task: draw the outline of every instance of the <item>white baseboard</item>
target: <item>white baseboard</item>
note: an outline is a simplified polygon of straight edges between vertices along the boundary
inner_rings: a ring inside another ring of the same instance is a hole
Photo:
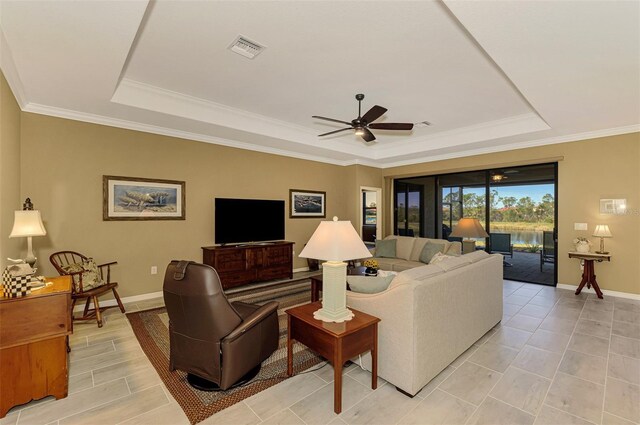
[[[301,267],[303,268],[293,269],[293,273],[300,272],[304,272],[309,271],[309,267]]]
[[[605,289],[601,289],[602,293],[605,295],[616,297],[636,300],[640,300],[640,294],[635,294],[623,292],[609,290]],[[574,291],[579,287],[576,285],[561,284],[557,284],[557,288],[566,289]],[[595,294],[594,288],[586,288],[586,285],[581,292],[587,292],[585,293]]]
[[[126,297],[121,298],[122,303],[124,304],[162,297],[164,293],[161,291],[154,292],[138,295]],[[99,303],[101,307],[117,306],[117,303],[115,299],[109,299],[107,300],[100,300]],[[74,311],[84,311],[84,302],[76,304]],[[93,308],[93,305],[90,306]]]

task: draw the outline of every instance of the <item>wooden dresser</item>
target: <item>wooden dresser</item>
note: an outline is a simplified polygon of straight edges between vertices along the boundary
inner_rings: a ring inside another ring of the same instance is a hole
[[[46,279],[54,284],[33,292],[28,296],[17,298],[0,298],[0,418],[5,416],[9,409],[17,405],[52,395],[57,399],[66,397],[68,393],[67,345],[66,340],[71,331],[71,280],[69,276],[54,277]]]
[[[255,244],[228,246],[219,246],[203,247],[203,263],[214,267],[220,276],[222,287],[226,289],[250,283],[281,278],[293,278],[293,242],[282,241],[265,244]]]

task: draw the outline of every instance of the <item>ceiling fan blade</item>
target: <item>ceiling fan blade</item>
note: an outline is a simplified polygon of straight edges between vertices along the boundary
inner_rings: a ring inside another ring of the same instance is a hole
[[[328,121],[345,124],[350,126],[352,125],[351,122],[348,122],[340,120],[330,118],[319,116],[312,116],[312,118],[314,118]]]
[[[376,139],[372,132],[367,129],[368,128],[363,128],[363,130],[364,134],[361,137],[367,142],[373,142],[371,141],[377,140]]]
[[[352,130],[354,128],[352,127],[348,127],[350,128],[345,128],[333,131],[318,135],[318,137],[326,136],[329,135],[337,133],[348,130]]]
[[[366,112],[364,116],[360,119],[363,121],[370,123],[374,121],[383,115],[387,110],[387,109],[378,105],[374,105],[370,110]]]
[[[368,127],[372,129],[391,130],[412,130],[412,129],[414,125],[411,123],[377,123],[379,124],[372,123],[374,124],[369,124]]]

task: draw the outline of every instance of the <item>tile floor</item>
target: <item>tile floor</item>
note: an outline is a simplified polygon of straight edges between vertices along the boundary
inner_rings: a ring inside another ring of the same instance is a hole
[[[504,281],[504,320],[457,359],[412,399],[397,392],[393,386],[380,379],[377,391],[370,390],[370,374],[353,364],[346,370],[343,385],[343,414],[335,415],[332,408],[333,387],[331,366],[292,378],[215,415],[202,423],[209,424],[490,424],[640,424],[640,302],[610,297],[600,300],[585,294],[575,297],[571,291],[509,281]],[[139,346],[124,315],[113,309],[108,312],[105,325],[101,330],[94,324],[77,324],[71,342],[69,397],[58,401],[48,398],[13,408],[0,425],[51,424],[188,424],[186,417],[166,389]],[[156,299],[127,306],[130,311],[160,306],[163,301]]]

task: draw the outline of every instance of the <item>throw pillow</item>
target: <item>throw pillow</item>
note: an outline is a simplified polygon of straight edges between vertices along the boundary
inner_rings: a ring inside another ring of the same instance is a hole
[[[386,239],[384,240],[376,240],[376,244],[375,253],[376,257],[387,258],[396,258],[396,243],[397,243],[396,239]]]
[[[361,293],[373,294],[385,291],[389,286],[395,275],[381,276],[374,277],[366,276],[359,276],[355,275],[353,276],[347,276],[347,282],[351,291]]]
[[[435,264],[448,258],[452,258],[453,256],[446,255],[440,252],[436,252],[432,257],[429,263],[430,264]]]
[[[427,242],[424,246],[420,255],[419,261],[426,264],[429,264],[433,256],[437,253],[443,253],[445,248],[443,244],[436,244],[431,242]]]
[[[81,263],[76,263],[61,267],[65,272],[74,273],[82,272],[82,290],[85,291],[101,286],[105,284],[98,269],[97,265],[93,259],[89,258]],[[79,285],[79,277],[77,280],[74,275],[74,282]]]

